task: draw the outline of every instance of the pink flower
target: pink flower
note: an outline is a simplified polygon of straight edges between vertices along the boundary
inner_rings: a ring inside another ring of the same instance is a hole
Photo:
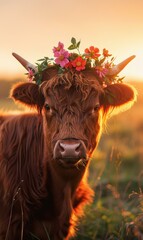
[[[34,73],[32,69],[30,67],[28,70],[28,76],[29,82],[32,82],[33,81]]]
[[[59,42],[57,47],[54,47],[53,50],[54,55],[56,58],[56,54],[62,50],[64,50],[64,44],[60,42]]]
[[[69,56],[69,52],[63,49],[59,50],[61,51],[56,52],[55,57],[57,58],[55,60],[56,64],[60,65],[62,68],[69,62],[68,58]]]
[[[97,74],[100,78],[104,78],[108,71],[107,69],[101,66],[97,66],[96,65],[95,70]]]

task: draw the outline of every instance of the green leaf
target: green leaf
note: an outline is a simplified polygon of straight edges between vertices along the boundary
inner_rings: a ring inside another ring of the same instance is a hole
[[[41,65],[37,64],[38,70],[39,73],[41,70]]]
[[[76,45],[76,40],[73,36],[71,39],[71,43],[74,45]]]
[[[36,77],[36,82],[39,86],[41,84],[42,76],[39,76],[38,80]]]
[[[118,83],[122,83],[124,78],[126,77],[121,77],[123,78],[118,78],[117,81]]]
[[[91,68],[91,60],[89,59],[87,59],[86,63],[86,67]]]
[[[79,48],[81,42],[80,40],[77,44],[77,48]]]
[[[107,58],[103,57],[105,58],[102,58],[99,62],[100,65],[102,65],[102,64],[105,60]]]
[[[48,66],[44,66],[42,69],[43,71],[47,69]]]
[[[97,59],[95,59],[95,66],[100,66],[100,61]]]
[[[113,56],[111,59],[111,61],[112,63],[115,59]]]
[[[49,60],[49,57],[44,57],[44,60]]]
[[[46,59],[44,58],[40,59],[36,60],[38,61],[44,61]]]
[[[58,74],[61,74],[66,70],[61,67],[59,67],[58,72]]]
[[[76,46],[75,45],[71,45],[67,48],[70,50],[72,50],[76,49]]]

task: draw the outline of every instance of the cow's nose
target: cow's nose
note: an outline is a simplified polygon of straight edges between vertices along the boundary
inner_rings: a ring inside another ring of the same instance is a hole
[[[64,159],[68,162],[76,162],[80,159],[86,159],[86,147],[83,141],[82,140],[70,139],[67,139],[63,140],[58,140],[55,145],[54,150],[54,159]]]

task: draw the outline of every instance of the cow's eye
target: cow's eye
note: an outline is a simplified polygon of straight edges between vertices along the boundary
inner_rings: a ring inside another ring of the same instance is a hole
[[[50,106],[47,104],[45,104],[45,107],[46,111],[50,111]]]
[[[94,111],[98,111],[100,108],[100,104],[96,104],[95,108],[94,106]]]

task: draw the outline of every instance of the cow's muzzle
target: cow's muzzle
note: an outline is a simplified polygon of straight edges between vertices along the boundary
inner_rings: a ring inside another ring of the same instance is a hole
[[[86,151],[86,147],[83,141],[82,140],[74,139],[61,139],[63,140],[58,140],[55,145],[54,148],[53,156],[55,160],[59,160],[60,163],[64,165],[69,166],[75,165],[78,163],[85,165],[86,165],[87,161]]]

